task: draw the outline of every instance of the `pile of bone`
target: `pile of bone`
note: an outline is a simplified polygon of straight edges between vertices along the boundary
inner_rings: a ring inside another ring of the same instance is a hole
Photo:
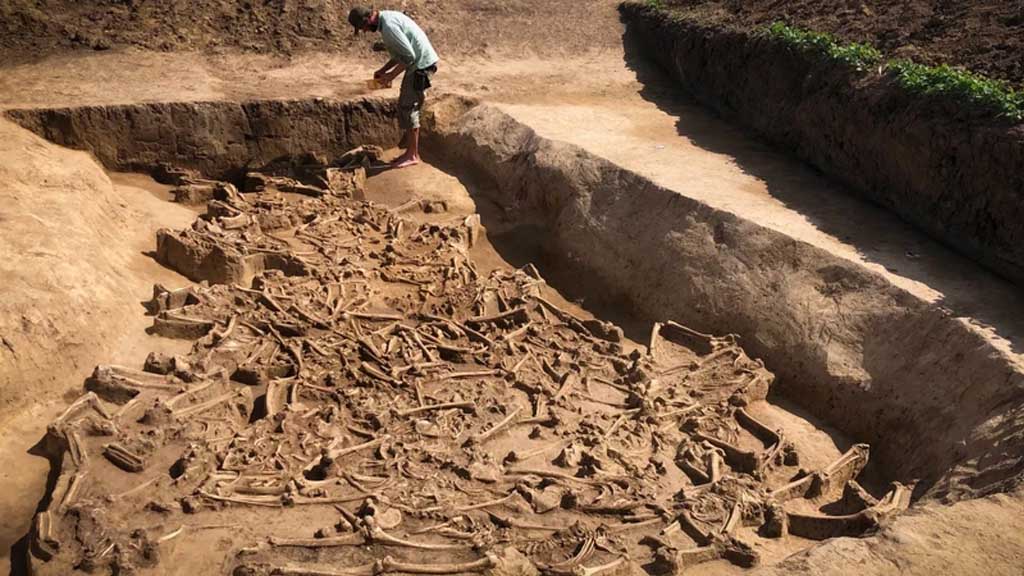
[[[237,574],[339,574],[507,572],[590,575],[642,566],[661,574],[722,557],[744,567],[758,563],[757,540],[793,535],[817,539],[864,533],[907,503],[900,486],[878,502],[854,480],[867,461],[867,446],[857,445],[832,465],[815,472],[801,470],[794,445],[748,412],[749,404],[765,398],[773,376],[731,337],[712,337],[671,322],[654,326],[647,351],[630,351],[618,327],[583,318],[545,296],[544,282],[533,267],[482,274],[469,256],[480,221],[437,213],[421,224],[362,198],[363,173],[321,165],[301,172],[322,174],[318,192],[297,188],[292,177],[249,174],[247,193],[221,182],[211,183],[206,212],[189,231],[160,231],[159,259],[202,284],[173,292],[157,286],[150,304],[156,334],[195,341],[187,356],[150,355],[143,369],[100,365],[86,383],[87,392],[50,426],[48,440],[59,470],[47,506],[36,518],[29,550],[35,574],[65,574],[75,569],[115,573],[232,571]],[[835,505],[842,515],[822,515],[800,502]]]

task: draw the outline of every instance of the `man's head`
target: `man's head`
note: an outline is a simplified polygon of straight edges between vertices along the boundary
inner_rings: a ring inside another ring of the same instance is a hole
[[[353,27],[357,35],[361,31],[376,31],[378,27],[378,12],[374,9],[363,6],[356,6],[350,10],[348,18],[349,22]]]

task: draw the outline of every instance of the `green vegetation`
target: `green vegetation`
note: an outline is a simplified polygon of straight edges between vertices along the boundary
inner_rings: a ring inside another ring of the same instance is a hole
[[[759,32],[761,36],[807,54],[826,59],[862,73],[876,70],[880,73],[891,75],[898,85],[910,94],[947,99],[963,106],[1016,122],[1024,122],[1024,90],[1016,90],[1007,83],[947,65],[929,66],[905,60],[885,61],[882,53],[872,45],[857,43],[843,43],[831,35],[793,27],[781,22],[776,22]],[[666,0],[642,0],[634,3],[672,15]]]
[[[887,70],[892,73],[903,88],[913,93],[932,96],[946,97],[967,105],[993,112],[1003,117],[1016,121],[1024,121],[1024,92],[1014,90],[1006,83],[945,65],[931,67],[904,60],[888,62]]]
[[[1014,90],[1006,83],[946,65],[934,67],[918,64],[904,60],[886,62],[881,69],[893,75],[900,86],[909,92],[915,94],[948,98],[966,106],[986,111],[1014,121],[1024,121],[1024,92]],[[869,45],[853,43],[841,44],[830,35],[791,27],[781,22],[776,22],[763,31],[764,36],[805,52],[819,54],[863,72],[879,66],[883,58],[881,52]]]
[[[859,71],[865,71],[882,61],[882,53],[870,45],[854,43],[848,44],[841,44],[831,35],[791,27],[781,22],[775,22],[763,32],[765,36],[802,51],[820,54],[851,67]]]

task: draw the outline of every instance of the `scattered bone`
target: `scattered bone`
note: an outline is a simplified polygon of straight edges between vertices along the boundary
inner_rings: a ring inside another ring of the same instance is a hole
[[[522,410],[521,406],[517,407],[503,419],[488,430],[487,431],[471,437],[471,442],[475,444],[482,444],[510,425]]]
[[[112,463],[122,469],[129,472],[140,472],[144,470],[146,466],[146,462],[144,458],[118,443],[109,443],[104,450],[104,456]]]
[[[358,546],[363,545],[366,541],[362,535],[355,534],[330,538],[292,538],[270,537],[269,541],[271,545],[279,547],[293,547],[316,548],[346,546]]]
[[[463,550],[467,549],[467,546],[462,544],[437,544],[413,541],[399,538],[388,533],[376,525],[368,528],[367,535],[372,542],[386,545],[411,548],[422,550],[440,551]]]
[[[910,491],[900,483],[893,483],[893,487],[882,499],[872,506],[853,514],[835,515],[788,513],[789,532],[800,537],[816,540],[824,540],[829,538],[862,536],[878,528],[882,522],[892,515],[906,509],[910,501]]]
[[[822,470],[793,481],[771,492],[772,497],[781,502],[800,497],[807,498],[827,497],[849,481],[855,478],[867,463],[869,455],[869,447],[865,444],[856,444],[840,457]]]
[[[243,552],[224,561],[257,574],[453,574],[501,569],[500,542],[522,560],[515,573],[602,576],[647,559],[690,565],[720,558],[746,567],[759,561],[756,549],[738,539],[742,526],[759,526],[759,537],[860,535],[905,507],[909,491],[899,490],[876,502],[854,480],[867,461],[867,447],[857,447],[826,468],[779,487],[779,478],[793,478],[796,451],[779,433],[755,419],[744,406],[765,396],[773,375],[743,352],[735,336],[715,337],[667,321],[652,330],[651,355],[623,353],[624,335],[616,326],[580,317],[538,295],[543,282],[535,268],[481,272],[466,254],[484,231],[478,216],[451,218],[443,202],[415,201],[393,210],[361,200],[366,165],[377,152],[370,149],[351,153],[339,166],[311,155],[288,156],[244,176],[244,196],[230,185],[177,175],[183,195],[211,191],[206,212],[189,230],[158,232],[158,259],[205,285],[174,291],[157,286],[150,304],[155,333],[194,341],[189,355],[148,358],[144,370],[100,365],[86,385],[89,391],[54,422],[47,437],[61,467],[50,496],[51,506],[37,515],[30,545],[34,572],[64,574],[82,567],[112,573],[151,561],[143,547],[172,542],[180,549],[194,526],[183,515],[218,516],[225,543]],[[844,515],[786,514],[785,501],[809,497],[813,506],[835,503],[841,489]],[[675,552],[666,539],[685,532],[700,548]],[[100,453],[115,466],[90,464],[89,453]],[[327,568],[296,565],[299,558],[321,560]],[[764,446],[749,451],[748,431]]]
[[[472,412],[476,410],[476,404],[472,402],[455,401],[457,402],[452,402],[421,406],[419,407],[397,411],[398,415],[403,416],[408,416],[424,412],[439,410],[443,410],[455,408]]]

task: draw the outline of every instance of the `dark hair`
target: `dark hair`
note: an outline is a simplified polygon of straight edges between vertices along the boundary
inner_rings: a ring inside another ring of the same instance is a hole
[[[348,16],[348,22],[352,25],[356,32],[360,31],[365,28],[372,18],[373,10],[372,8],[364,6],[356,6],[351,9]]]

